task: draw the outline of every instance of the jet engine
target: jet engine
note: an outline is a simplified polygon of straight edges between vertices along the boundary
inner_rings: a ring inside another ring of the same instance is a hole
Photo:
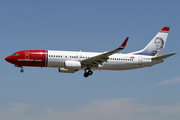
[[[69,60],[71,61],[65,61],[64,64],[64,68],[67,69],[73,70],[77,70],[81,69],[81,63],[79,61],[75,61]]]

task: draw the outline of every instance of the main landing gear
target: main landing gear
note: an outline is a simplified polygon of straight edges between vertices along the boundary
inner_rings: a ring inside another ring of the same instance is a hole
[[[88,76],[93,74],[93,71],[90,69],[85,69],[84,77],[88,77]]]

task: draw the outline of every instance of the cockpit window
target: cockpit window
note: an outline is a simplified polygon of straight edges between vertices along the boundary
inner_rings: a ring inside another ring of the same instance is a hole
[[[20,54],[17,53],[15,53],[11,55],[17,56]]]

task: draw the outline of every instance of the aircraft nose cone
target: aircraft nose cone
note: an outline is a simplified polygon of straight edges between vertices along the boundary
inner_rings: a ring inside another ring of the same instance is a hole
[[[11,56],[8,56],[4,59],[8,62],[9,62],[13,61],[11,60]]]
[[[8,62],[9,60],[9,56],[4,59]]]

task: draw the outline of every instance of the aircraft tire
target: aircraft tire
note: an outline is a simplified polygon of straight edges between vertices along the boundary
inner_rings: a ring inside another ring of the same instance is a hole
[[[88,77],[89,75],[86,71],[84,74],[84,77]]]
[[[20,72],[23,73],[24,71],[24,69],[21,69]]]
[[[93,73],[92,69],[91,71],[90,69],[88,72],[89,75],[92,75]]]

